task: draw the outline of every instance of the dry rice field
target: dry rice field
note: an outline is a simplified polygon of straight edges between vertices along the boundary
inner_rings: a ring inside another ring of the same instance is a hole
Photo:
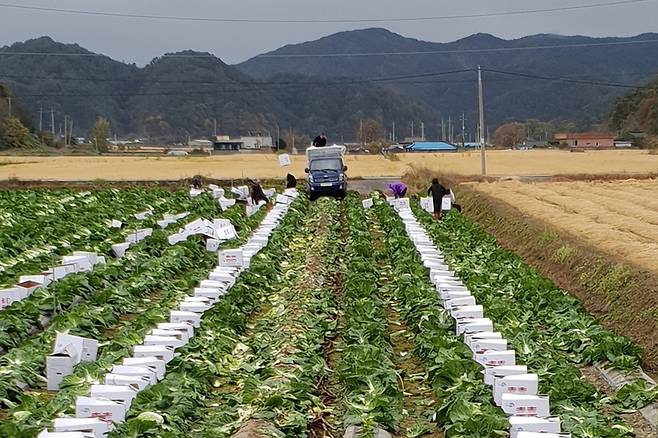
[[[127,156],[77,157],[64,156],[48,157],[36,157],[0,156],[0,179],[82,181],[99,179],[115,181],[128,180],[174,180],[191,177],[197,174],[217,179],[262,178],[281,178],[289,171],[298,176],[304,176],[305,160],[304,156],[293,156],[291,168],[280,168],[275,154],[237,154],[206,157],[149,157]],[[487,153],[488,175],[495,176],[559,175],[570,174],[635,174],[658,173],[658,155],[650,155],[645,151],[592,151],[581,153],[553,150],[534,150],[530,151],[491,151]],[[379,155],[354,155],[346,157],[349,177],[398,177],[404,174],[411,165],[422,166],[437,172],[471,176],[480,175],[480,161],[479,152],[461,153],[427,154],[399,154],[396,160],[391,160]]]
[[[531,217],[545,221],[564,231],[577,235],[609,254],[621,257],[643,267],[658,273],[658,180],[625,180],[606,182],[571,182],[525,183],[514,181],[491,183],[473,184],[473,188],[510,204]]]

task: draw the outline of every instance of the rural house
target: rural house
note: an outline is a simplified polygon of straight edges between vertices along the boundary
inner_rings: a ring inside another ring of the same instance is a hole
[[[585,133],[561,133],[555,134],[555,140],[561,144],[565,144],[570,148],[595,149],[611,149],[615,147],[614,142],[616,135],[612,133],[602,132],[589,132]]]

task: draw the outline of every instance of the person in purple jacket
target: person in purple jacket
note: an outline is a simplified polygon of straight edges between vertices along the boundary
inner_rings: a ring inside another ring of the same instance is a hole
[[[389,192],[397,199],[401,198],[405,196],[407,192],[407,187],[404,183],[400,182],[395,182],[393,183],[389,183],[387,186]]]

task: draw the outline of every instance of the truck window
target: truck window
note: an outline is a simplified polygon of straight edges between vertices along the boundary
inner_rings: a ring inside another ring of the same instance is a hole
[[[343,167],[341,159],[331,158],[325,158],[323,159],[319,159],[311,161],[310,166],[310,171],[323,170],[331,170],[340,171]]]

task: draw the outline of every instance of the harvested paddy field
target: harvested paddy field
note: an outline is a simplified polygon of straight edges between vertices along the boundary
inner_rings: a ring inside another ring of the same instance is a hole
[[[74,157],[63,156],[49,157],[26,157],[0,156],[0,179],[75,181],[102,179],[110,181],[163,180],[177,180],[199,174],[213,179],[272,178],[282,178],[288,171],[300,177],[304,175],[305,157],[298,155],[292,156],[292,166],[281,169],[275,154],[260,153],[191,157],[128,156]],[[647,151],[590,151],[582,153],[554,150],[514,151],[487,151],[488,174],[493,177],[571,175],[585,174],[592,175],[625,174],[633,175],[658,173],[658,155],[649,155]],[[475,152],[432,154],[399,154],[393,159],[378,155],[348,155],[345,160],[350,178],[391,176],[399,177],[409,170],[411,166],[423,166],[435,172],[477,177],[480,173],[480,154]]]

